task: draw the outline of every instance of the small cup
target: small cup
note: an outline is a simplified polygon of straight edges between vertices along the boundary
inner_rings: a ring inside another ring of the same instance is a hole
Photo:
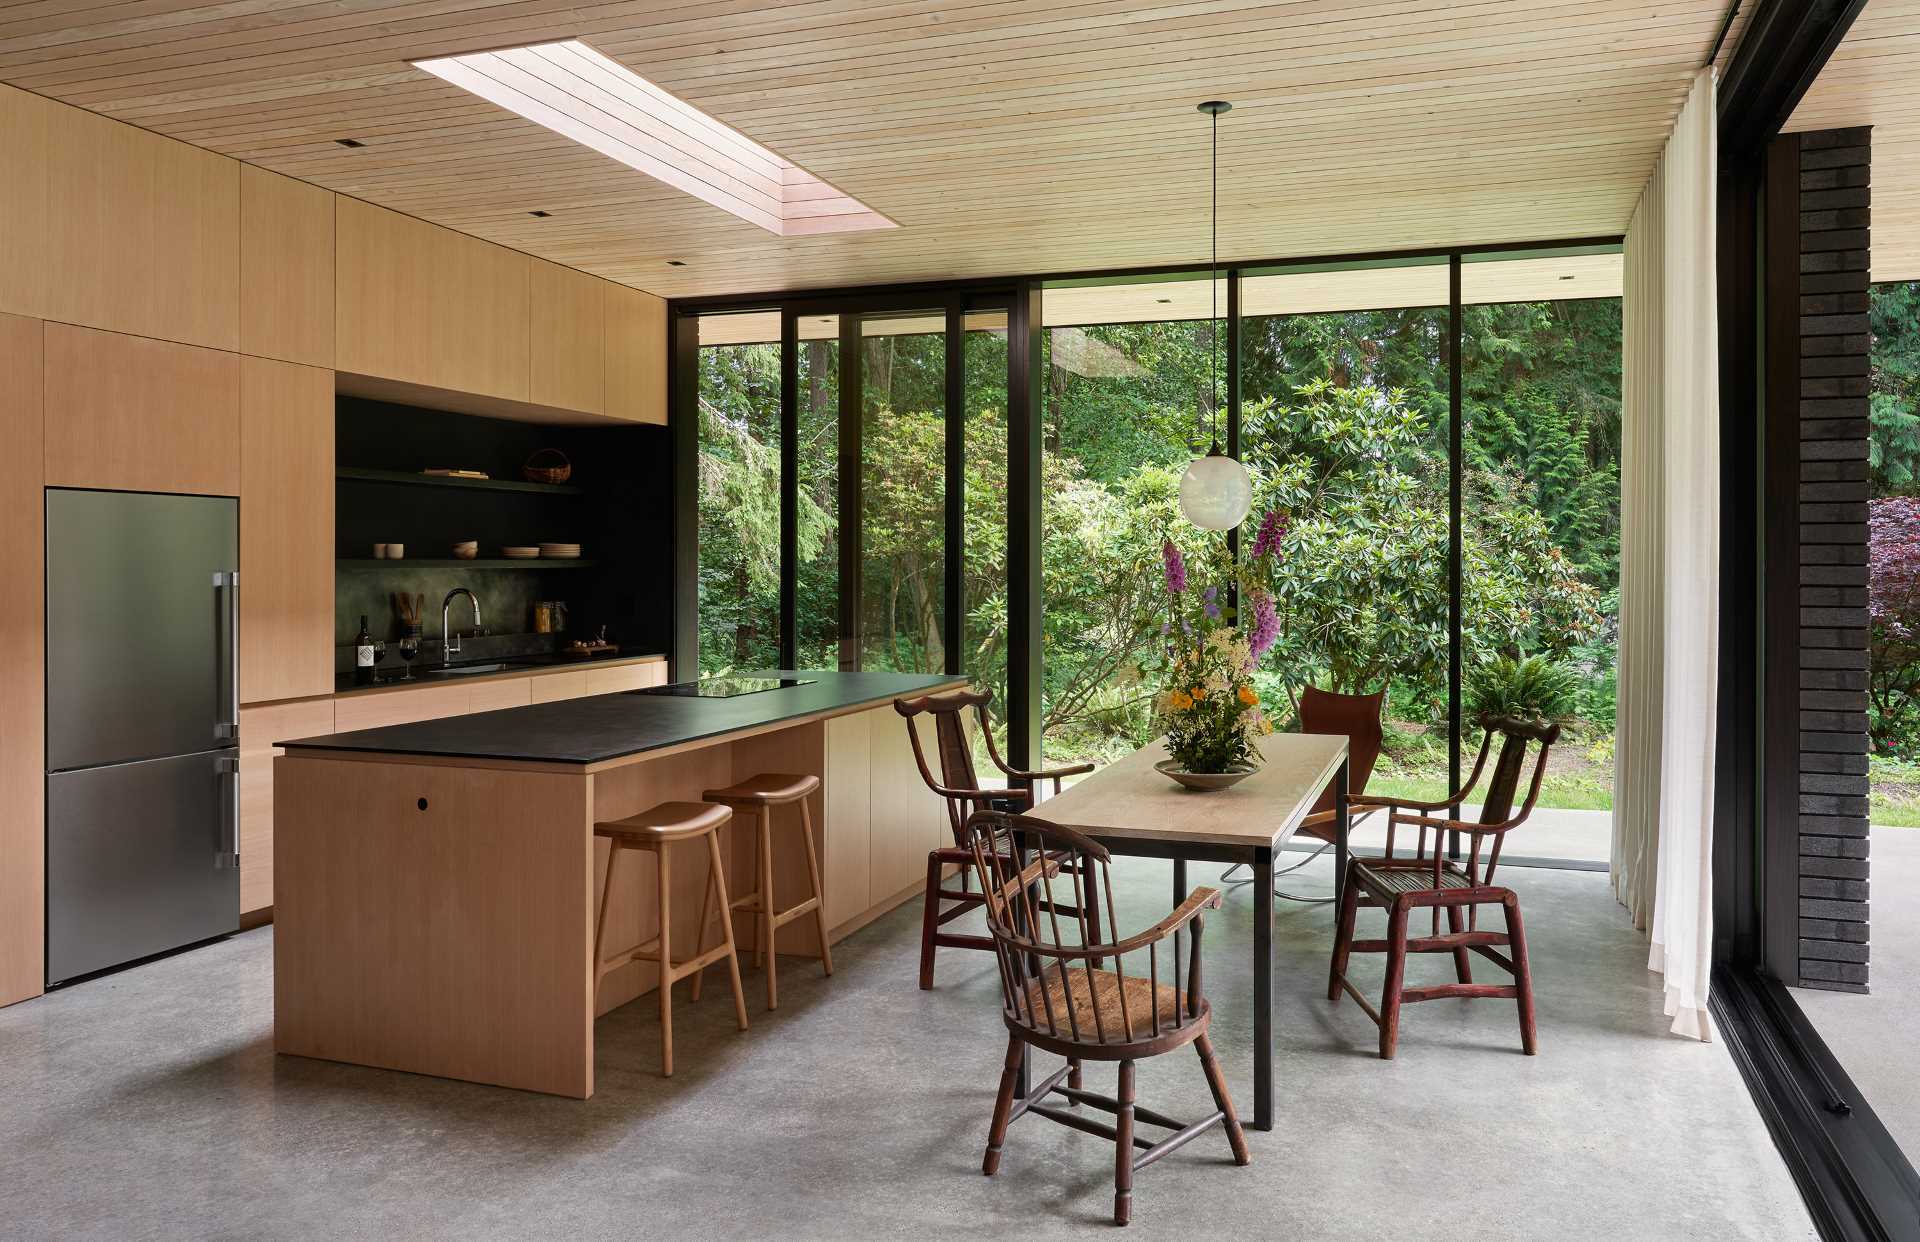
[[[389,551],[390,545],[386,543],[375,543],[373,546],[373,555],[374,559],[387,559],[389,555]]]
[[[390,543],[385,545],[387,559],[404,559],[405,545],[400,543]]]

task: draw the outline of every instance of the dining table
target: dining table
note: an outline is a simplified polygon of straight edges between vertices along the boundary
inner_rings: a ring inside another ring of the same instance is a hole
[[[1253,875],[1254,927],[1253,947],[1254,1103],[1253,1129],[1270,1130],[1273,1125],[1273,978],[1274,860],[1322,795],[1332,784],[1337,877],[1345,874],[1348,850],[1348,739],[1342,735],[1273,733],[1255,739],[1261,762],[1255,771],[1231,787],[1201,791],[1180,785],[1154,766],[1170,757],[1162,739],[1088,775],[1028,812],[1034,818],[1075,828],[1114,855],[1168,859],[1173,863],[1173,898],[1176,905],[1187,897],[1187,862],[1218,862],[1248,865]]]

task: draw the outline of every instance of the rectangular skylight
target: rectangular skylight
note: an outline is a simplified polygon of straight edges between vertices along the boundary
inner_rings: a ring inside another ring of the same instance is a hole
[[[894,222],[733,129],[685,103],[582,42],[568,41],[416,61],[418,68],[769,231],[787,237],[896,227]]]

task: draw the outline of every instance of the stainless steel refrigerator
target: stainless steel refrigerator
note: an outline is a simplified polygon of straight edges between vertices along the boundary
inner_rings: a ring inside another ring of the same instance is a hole
[[[47,762],[46,818],[47,976],[48,985],[237,930],[239,909],[238,834],[238,501],[229,498],[50,489],[46,490]]]

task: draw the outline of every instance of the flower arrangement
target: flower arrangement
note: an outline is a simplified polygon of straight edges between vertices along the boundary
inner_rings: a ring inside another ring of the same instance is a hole
[[[1229,615],[1217,585],[1195,590],[1190,583],[1186,558],[1170,539],[1163,542],[1164,576],[1172,614],[1161,630],[1167,641],[1164,687],[1156,702],[1157,722],[1166,735],[1169,754],[1187,773],[1226,773],[1249,770],[1259,762],[1253,739],[1272,730],[1252,681],[1253,672],[1279,636],[1279,622],[1271,587],[1272,569],[1279,556],[1286,529],[1286,517],[1274,510],[1263,517],[1247,558],[1236,577],[1244,625]]]

